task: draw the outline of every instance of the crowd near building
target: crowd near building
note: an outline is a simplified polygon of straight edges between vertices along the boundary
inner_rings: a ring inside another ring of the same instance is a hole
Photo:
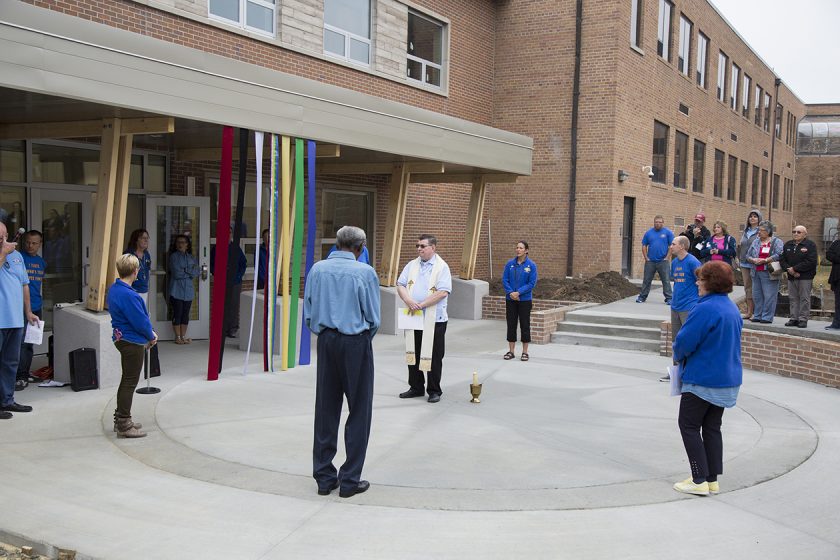
[[[639,279],[643,267],[639,239],[658,213],[677,234],[699,213],[728,223],[734,236],[751,208],[758,208],[784,232],[826,200],[820,189],[835,189],[838,168],[824,157],[837,152],[839,106],[806,106],[707,0],[617,0],[602,1],[462,0],[15,0],[4,3],[0,20],[0,205],[10,228],[42,229],[47,270],[43,307],[49,328],[53,303],[82,300],[92,309],[101,309],[113,259],[130,230],[149,229],[153,268],[149,306],[160,333],[168,333],[164,289],[165,255],[176,234],[190,234],[200,266],[209,264],[209,247],[214,243],[222,125],[227,125],[317,140],[317,255],[322,258],[334,246],[336,229],[350,223],[367,231],[370,259],[384,288],[393,287],[419,233],[436,232],[439,252],[461,279],[497,277],[519,239],[528,239],[542,276],[588,276],[611,269]],[[249,156],[242,247],[248,259],[246,283],[252,281],[256,231],[255,166]],[[192,337],[206,337],[210,279],[204,274],[197,290]],[[797,181],[797,165],[809,169],[807,182]],[[823,222],[806,225],[821,238]],[[825,136],[826,152],[811,153]],[[836,202],[825,217],[840,215]]]

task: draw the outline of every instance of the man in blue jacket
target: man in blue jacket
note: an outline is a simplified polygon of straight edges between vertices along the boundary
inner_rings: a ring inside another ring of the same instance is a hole
[[[637,303],[644,303],[648,296],[654,276],[658,274],[663,287],[663,292],[665,300],[665,304],[669,304],[672,296],[669,274],[668,258],[670,245],[674,238],[673,232],[664,226],[664,218],[658,214],[654,219],[654,226],[645,233],[642,240],[642,253],[645,260],[642,290],[636,300]]]

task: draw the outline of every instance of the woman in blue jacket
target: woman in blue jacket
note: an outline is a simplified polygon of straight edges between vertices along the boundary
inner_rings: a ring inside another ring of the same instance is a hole
[[[713,227],[713,234],[705,243],[701,252],[701,262],[718,261],[723,261],[731,266],[732,262],[736,255],[736,241],[734,237],[728,234],[728,227],[726,223],[722,221],[716,221]]]
[[[764,220],[758,224],[758,233],[755,237],[747,253],[747,260],[754,266],[751,272],[754,306],[754,313],[750,321],[768,324],[772,323],[776,310],[780,277],[772,274],[772,263],[779,261],[782,255],[784,244],[781,239],[773,236],[774,226],[771,222]]]
[[[538,276],[536,264],[528,257],[529,247],[526,241],[518,241],[516,248],[516,257],[506,263],[502,278],[506,298],[507,340],[509,344],[509,350],[504,356],[505,361],[515,358],[514,350],[517,337],[516,327],[518,322],[520,327],[523,350],[520,361],[529,361],[528,346],[531,340],[530,331],[530,315],[532,307],[532,291],[536,284]]]
[[[195,296],[194,284],[193,280],[199,275],[198,263],[192,253],[192,245],[189,237],[185,235],[176,235],[174,242],[174,248],[169,257],[168,267],[169,281],[169,295],[170,305],[173,314],[172,321],[173,330],[175,335],[175,344],[189,344],[193,341],[185,336],[188,329],[191,306]]]
[[[129,253],[117,257],[116,266],[119,277],[111,287],[107,296],[112,328],[112,339],[121,356],[122,375],[117,394],[117,406],[114,416],[114,430],[120,438],[134,438],[145,437],[146,433],[139,429],[143,426],[132,421],[131,412],[134,391],[138,383],[143,365],[146,349],[156,344],[159,337],[153,330],[145,303],[141,297],[130,285],[136,281],[140,268],[140,263],[136,256]]]
[[[151,257],[148,250],[149,244],[149,234],[147,230],[143,229],[137,229],[131,233],[127,247],[124,253],[136,256],[140,264],[139,272],[136,279],[131,286],[141,297],[148,309],[148,296],[151,265]]]
[[[723,454],[721,427],[724,409],[735,406],[742,380],[741,347],[741,333],[743,322],[738,309],[728,296],[734,286],[734,276],[731,266],[721,261],[712,261],[696,270],[699,300],[691,311],[673,343],[674,360],[680,365],[682,390],[678,422],[691,470],[691,477],[674,485],[674,489],[680,492],[699,495],[717,494],[719,490],[718,475],[722,474]]]

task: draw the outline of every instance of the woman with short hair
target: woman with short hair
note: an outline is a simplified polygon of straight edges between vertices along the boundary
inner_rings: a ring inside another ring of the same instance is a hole
[[[752,244],[747,252],[747,261],[755,266],[752,270],[753,296],[755,308],[751,322],[771,324],[775,314],[780,278],[772,273],[772,263],[780,260],[783,250],[784,244],[781,239],[773,236],[775,226],[769,221],[765,220],[758,223],[758,233],[753,240]]]
[[[674,489],[680,492],[698,495],[717,494],[720,490],[717,478],[722,473],[723,451],[721,428],[724,409],[735,406],[742,380],[741,347],[741,333],[743,322],[737,307],[728,296],[734,286],[734,276],[731,266],[721,261],[711,261],[695,271],[700,299],[691,311],[673,342],[673,355],[681,370],[681,398],[678,423],[691,471],[691,477],[674,485]]]

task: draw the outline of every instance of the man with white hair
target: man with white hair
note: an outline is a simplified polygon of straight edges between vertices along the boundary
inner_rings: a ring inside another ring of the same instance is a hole
[[[13,412],[23,413],[32,411],[32,407],[16,403],[14,399],[16,378],[22,341],[27,323],[35,324],[39,319],[31,310],[29,288],[29,280],[23,257],[16,249],[17,244],[9,241],[6,225],[0,221],[0,419],[9,419],[13,417]]]
[[[784,325],[806,328],[810,315],[810,299],[813,280],[815,276],[818,262],[818,251],[815,243],[807,238],[807,229],[801,225],[795,225],[792,230],[793,239],[784,244],[780,264],[787,273],[789,301],[790,305],[790,320]]]

